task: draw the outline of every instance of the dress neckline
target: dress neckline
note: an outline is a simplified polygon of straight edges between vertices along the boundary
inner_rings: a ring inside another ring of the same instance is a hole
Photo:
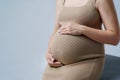
[[[86,6],[86,4],[87,6],[90,0],[88,0],[88,1],[85,5],[81,6],[72,6],[68,7],[70,6],[65,6],[65,4],[66,0],[63,0],[62,3],[62,7],[67,8],[82,8]]]

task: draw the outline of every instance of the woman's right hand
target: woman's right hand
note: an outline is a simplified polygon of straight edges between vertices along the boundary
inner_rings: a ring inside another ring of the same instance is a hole
[[[54,58],[53,57],[51,53],[47,53],[46,56],[47,61],[50,66],[57,67],[63,66],[63,64]]]

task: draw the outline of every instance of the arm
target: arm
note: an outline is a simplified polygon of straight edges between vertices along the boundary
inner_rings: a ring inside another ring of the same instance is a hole
[[[105,30],[99,30],[88,27],[87,27],[83,25],[83,34],[90,38],[99,42],[108,44],[117,45],[119,41],[119,34],[120,36],[119,31],[119,25],[118,21],[117,16],[113,2],[113,0],[97,0],[96,5],[96,6],[100,13],[103,23],[105,27]]]
[[[55,26],[51,36],[50,37],[49,43],[48,44],[48,48],[46,54],[46,59],[49,65],[51,66],[58,67],[63,65],[63,64],[54,58],[53,57],[51,54],[51,53],[50,49],[51,51],[50,47],[51,49],[51,44],[55,34],[60,27],[61,26],[58,22],[57,20],[58,16],[58,0],[57,0],[56,4],[57,3],[56,7],[57,5],[56,13]]]
[[[100,13],[103,24],[104,24],[105,30],[95,29],[87,26],[74,23],[69,22],[64,25],[60,28],[59,33],[64,34],[80,35],[82,34],[96,41],[104,44],[108,44],[117,45],[119,41],[120,37],[119,39],[120,32],[119,34],[119,25],[116,12],[113,1],[111,0],[97,0],[96,3],[96,7]]]
[[[54,37],[54,35],[60,27],[60,25],[57,21],[58,13],[58,2],[59,4],[58,0],[56,2],[56,13],[55,20],[55,24],[54,29],[50,37],[50,39],[48,43],[47,54],[49,52],[50,54],[50,48],[52,41]]]

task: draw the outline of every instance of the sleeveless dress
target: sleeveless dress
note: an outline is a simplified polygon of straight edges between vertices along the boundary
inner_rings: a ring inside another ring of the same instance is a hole
[[[57,31],[52,42],[51,47],[51,53],[55,59],[62,62],[64,65],[60,67],[51,67],[51,66],[47,64],[44,72],[43,73],[42,79],[45,80],[99,80],[101,76],[104,66],[105,59],[105,55],[104,44],[100,43],[89,38],[84,35],[63,35],[59,33]],[[57,0],[59,7],[58,5],[58,10],[59,12],[57,16],[57,21],[62,25],[66,22],[75,22],[79,24],[85,25],[89,27],[97,29],[101,29],[102,21],[100,15],[95,6],[96,0],[88,0],[87,4],[83,6],[77,7],[70,7],[64,6],[65,2],[65,0]]]

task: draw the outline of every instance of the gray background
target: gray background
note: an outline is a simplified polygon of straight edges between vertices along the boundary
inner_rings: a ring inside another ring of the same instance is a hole
[[[0,80],[41,80],[42,74],[46,65],[45,54],[50,36],[52,32],[54,27],[55,13],[55,7],[56,9],[55,2],[57,1],[53,0],[0,0]],[[119,59],[114,58],[116,63],[117,60],[116,66],[118,66],[120,54],[120,44],[116,45],[118,46],[106,45],[106,55],[112,55],[107,57],[109,58],[108,59],[112,60],[114,59],[111,57],[116,57]],[[118,15],[120,21],[120,0],[114,0]],[[102,79],[116,80],[120,80],[120,78],[117,76],[112,79],[108,77],[110,76],[105,76],[107,71],[105,71],[103,76]],[[113,64],[108,60],[108,64]],[[112,69],[118,68],[119,67],[116,68],[115,65]],[[119,73],[120,71],[118,72],[114,72],[116,73],[115,75]],[[112,75],[113,72],[111,70],[111,75]],[[106,67],[109,66],[111,65],[106,65]],[[108,72],[109,74],[109,69]]]

